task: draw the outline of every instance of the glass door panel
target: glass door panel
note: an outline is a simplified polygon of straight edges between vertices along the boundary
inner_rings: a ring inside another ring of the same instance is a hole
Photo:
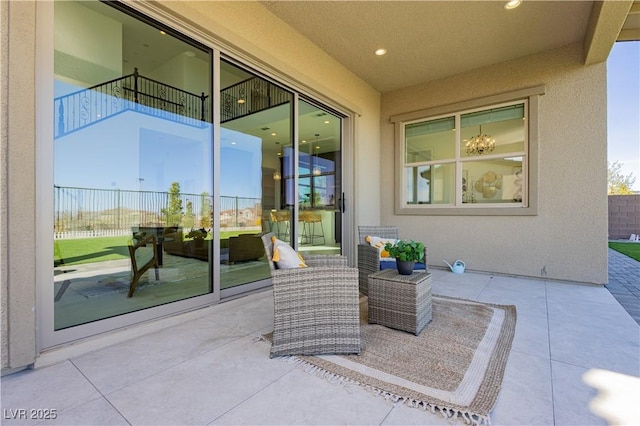
[[[342,214],[340,203],[342,199],[341,166],[341,118],[303,100],[299,100],[299,120],[298,190],[299,212],[297,220],[298,226],[298,246],[301,253],[328,254],[341,254],[341,224]]]
[[[54,65],[54,279],[54,330],[61,330],[213,292],[211,281],[212,131],[210,110],[212,71],[211,50],[171,32],[138,19],[127,11],[102,2],[56,1],[54,6],[55,46]]]
[[[227,61],[221,61],[221,96],[220,187],[220,227],[219,231],[220,257],[220,291],[231,290],[236,291],[241,286],[270,278],[269,267],[264,256],[264,248],[260,236],[262,232],[274,232],[280,239],[291,242],[291,237],[295,231],[292,226],[293,205],[284,190],[284,183],[293,172],[292,131],[291,117],[293,95],[275,84]]]

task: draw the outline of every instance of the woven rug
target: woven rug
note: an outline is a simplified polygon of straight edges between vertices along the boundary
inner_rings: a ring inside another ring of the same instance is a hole
[[[419,336],[381,326],[366,323],[366,298],[361,298],[361,328],[362,350],[361,355],[345,355],[300,356],[290,358],[310,372],[330,380],[346,383],[357,383],[394,402],[440,414],[445,418],[475,424],[490,424],[490,414],[499,393],[515,330],[516,318],[515,306],[493,305],[446,297],[432,296],[432,320]]]

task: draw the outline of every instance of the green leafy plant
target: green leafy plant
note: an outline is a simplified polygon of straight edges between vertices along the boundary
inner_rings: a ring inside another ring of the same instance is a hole
[[[203,240],[207,237],[208,233],[206,229],[202,228],[198,229],[192,229],[186,236],[186,238],[192,238],[195,240]]]
[[[412,240],[399,240],[394,244],[390,243],[386,243],[385,248],[389,255],[401,261],[410,261],[421,262],[424,258],[424,251],[425,247],[422,242],[416,242]]]

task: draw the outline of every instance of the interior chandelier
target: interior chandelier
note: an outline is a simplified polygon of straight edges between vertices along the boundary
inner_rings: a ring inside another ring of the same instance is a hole
[[[477,135],[466,141],[466,153],[470,155],[481,155],[487,152],[492,152],[495,148],[495,139],[488,135],[482,133],[482,129],[480,125],[480,133]]]

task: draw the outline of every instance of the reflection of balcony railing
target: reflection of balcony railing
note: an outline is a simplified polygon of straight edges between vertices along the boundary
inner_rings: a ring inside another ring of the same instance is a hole
[[[187,229],[204,227],[211,228],[213,220],[213,197],[207,194],[171,193],[167,192],[99,189],[54,186],[54,206],[55,210],[54,229],[56,239],[82,237],[130,234],[132,227],[143,226],[181,226]],[[260,226],[262,211],[261,199],[255,198],[220,196],[220,227],[251,227]],[[179,210],[170,206],[182,205]]]
[[[261,78],[253,77],[221,90],[220,94],[221,114],[221,123],[226,122],[290,102],[292,98],[291,93],[276,85]]]
[[[55,139],[117,115],[126,111],[134,111],[195,127],[202,127],[204,123],[208,121],[206,101],[208,97],[204,93],[197,95],[140,75],[136,67],[134,73],[59,97],[54,99],[55,117]]]

